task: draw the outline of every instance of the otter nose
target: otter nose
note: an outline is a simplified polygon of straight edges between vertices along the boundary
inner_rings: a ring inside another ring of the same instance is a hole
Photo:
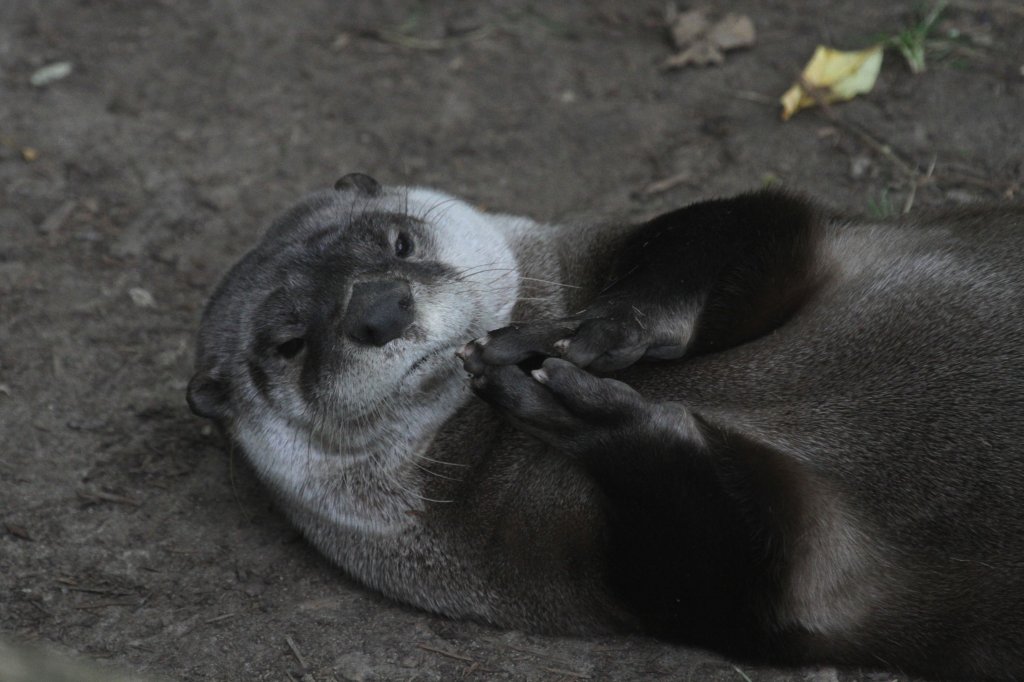
[[[348,307],[342,321],[342,331],[349,338],[363,345],[382,346],[401,335],[411,324],[414,318],[413,298],[408,282],[394,280],[362,282],[354,285]]]

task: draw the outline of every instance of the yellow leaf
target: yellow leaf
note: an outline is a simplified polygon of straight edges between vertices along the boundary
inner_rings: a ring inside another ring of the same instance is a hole
[[[792,86],[781,98],[783,120],[787,120],[795,113],[801,109],[815,105],[819,99],[828,103],[848,100],[859,94],[868,92],[873,88],[881,66],[883,53],[882,44],[856,52],[843,52],[819,45],[803,71],[800,82]],[[811,88],[818,98],[808,92],[806,88]]]

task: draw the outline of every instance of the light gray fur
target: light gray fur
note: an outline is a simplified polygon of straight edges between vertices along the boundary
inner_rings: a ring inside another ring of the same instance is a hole
[[[395,598],[441,613],[527,627],[541,617],[549,630],[588,631],[607,618],[594,605],[604,601],[591,580],[536,583],[525,578],[524,556],[509,555],[500,560],[476,542],[480,519],[465,519],[465,529],[451,527],[460,520],[449,514],[443,524],[432,518],[453,504],[449,494],[472,464],[460,450],[475,436],[445,435],[449,420],[472,399],[455,353],[467,340],[508,323],[514,315],[564,314],[566,292],[575,291],[559,284],[563,276],[552,248],[537,239],[555,231],[525,218],[485,214],[450,196],[423,189],[394,189],[375,199],[348,192],[321,192],[305,202],[316,208],[294,224],[289,216],[269,230],[262,249],[241,264],[214,299],[205,315],[198,348],[198,364],[231,377],[230,413],[222,424],[295,523],[313,544],[357,579]],[[343,228],[355,214],[367,211],[399,211],[425,220],[440,240],[439,259],[468,275],[432,290],[417,288],[417,334],[377,354],[364,353],[341,375],[323,378],[330,394],[319,407],[306,404],[286,377],[275,389],[271,405],[250,385],[242,365],[248,354],[251,311],[290,274],[275,271],[275,256],[282,242],[293,241],[330,223]],[[437,347],[441,352],[425,367],[402,379],[405,371],[417,357]],[[567,480],[570,498],[589,496],[588,482]],[[492,457],[518,459],[516,448],[502,455],[511,443],[501,443]],[[513,480],[522,462],[511,462],[501,474]],[[473,432],[494,416],[484,415],[466,428]],[[537,501],[508,499],[503,504],[527,506]],[[563,467],[551,465],[553,476],[567,477]],[[491,504],[493,499],[472,500],[472,504]],[[514,532],[514,524],[494,532]],[[429,390],[420,390],[421,383],[429,380]]]
[[[574,564],[574,552],[600,551],[601,511],[591,481],[474,401],[454,352],[464,343],[514,320],[573,313],[603,284],[600,268],[621,238],[621,231],[542,225],[527,219],[483,213],[447,195],[419,189],[389,189],[376,198],[354,192],[321,192],[305,202],[315,210],[286,215],[218,291],[204,318],[196,363],[200,372],[225,377],[230,386],[229,410],[221,422],[298,528],[328,557],[360,581],[397,599],[444,614],[543,631],[592,632],[612,629],[626,620],[602,590],[598,569]],[[817,260],[826,281],[818,295],[777,331],[726,351],[693,358],[680,365],[640,364],[619,377],[650,399],[678,401],[694,414],[783,452],[817,485],[786,588],[782,617],[817,635],[858,646],[880,629],[908,648],[935,613],[962,613],[961,638],[1004,638],[985,623],[1024,630],[1024,330],[1024,211],[1007,209],[956,215],[900,227],[831,220]],[[436,235],[437,259],[468,276],[414,285],[418,312],[412,333],[381,349],[338,348],[348,359],[335,376],[322,376],[320,405],[307,405],[285,371],[275,380],[270,402],[250,384],[246,367],[253,309],[291,273],[276,271],[280,246],[331,224],[344,231],[355,215],[384,210],[420,217]],[[697,308],[683,305],[668,334],[690,334]],[[414,361],[433,349],[438,354],[412,375],[405,374]],[[940,535],[919,520],[945,518]],[[980,612],[998,612],[998,621],[973,617]]]

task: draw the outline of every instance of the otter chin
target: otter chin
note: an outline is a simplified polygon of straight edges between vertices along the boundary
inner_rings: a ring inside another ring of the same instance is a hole
[[[219,284],[202,315],[188,400],[194,413],[215,421],[241,451],[296,528],[345,573],[396,600],[439,614],[543,633],[577,634],[637,632],[752,662],[888,667],[924,676],[1009,679],[1024,676],[1024,359],[1024,207],[990,206],[889,223],[847,219],[791,194],[769,191],[699,202],[636,224],[552,225],[517,216],[487,213],[437,190],[386,186],[355,172],[287,209]]]

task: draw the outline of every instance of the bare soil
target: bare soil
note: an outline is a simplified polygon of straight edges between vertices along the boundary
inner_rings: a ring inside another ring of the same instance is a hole
[[[809,111],[781,124],[776,101],[820,42],[851,50],[910,24],[911,1],[735,0],[717,8],[747,12],[759,30],[755,48],[730,54],[723,66],[664,72],[658,67],[671,53],[662,23],[663,2],[386,1],[10,0],[0,3],[0,639],[43,643],[139,672],[189,680],[497,679],[890,680],[902,676],[855,670],[781,671],[734,664],[709,654],[638,638],[566,639],[534,636],[439,618],[390,602],[353,584],[306,545],[272,506],[251,473],[207,424],[191,416],[183,400],[199,311],[220,275],[290,201],[348,171],[363,170],[386,182],[433,185],[487,207],[553,220],[582,215],[646,216],[700,198],[780,183],[853,213],[878,215],[919,210],[978,200],[1019,201],[1024,173],[1024,13],[1018,0],[952,2],[937,38],[959,29],[958,41],[933,49],[927,73],[916,76],[890,51],[875,91],[827,114]],[[38,88],[29,79],[41,66],[67,60],[74,68],[68,77]]]

